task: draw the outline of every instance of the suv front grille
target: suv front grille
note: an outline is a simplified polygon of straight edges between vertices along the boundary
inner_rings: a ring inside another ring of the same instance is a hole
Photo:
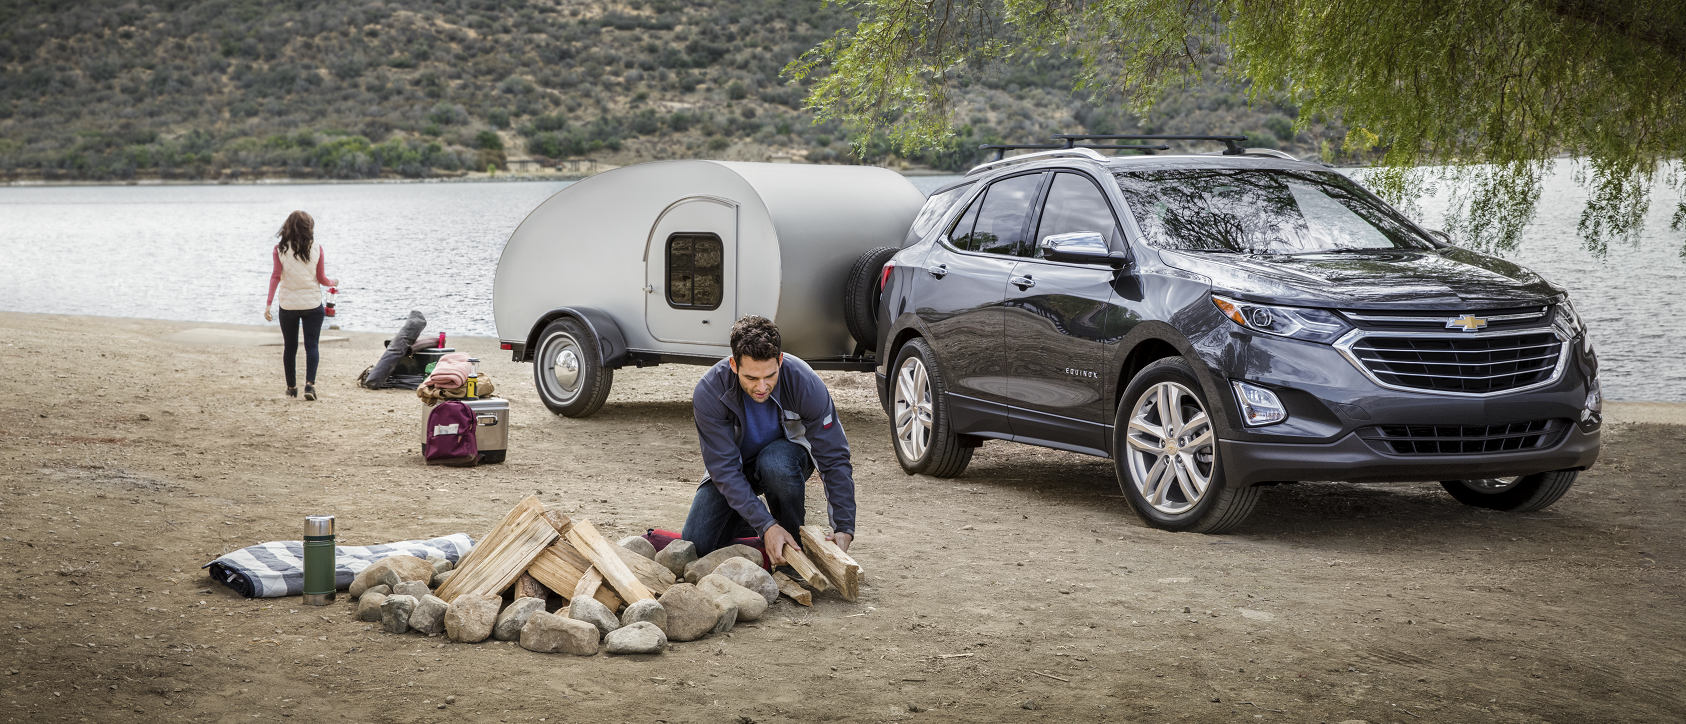
[[[1361,328],[1377,330],[1439,332],[1457,328],[1452,322],[1466,316],[1481,319],[1480,330],[1495,331],[1545,326],[1550,322],[1549,307],[1517,307],[1512,308],[1466,311],[1418,310],[1341,310],[1341,314]]]
[[[1396,425],[1380,425],[1362,429],[1359,436],[1379,452],[1397,454],[1470,454],[1520,451],[1550,447],[1558,441],[1570,423],[1566,420],[1553,419],[1488,426]]]
[[[1549,381],[1556,371],[1564,344],[1549,329],[1533,333],[1487,336],[1450,337],[1434,336],[1365,336],[1350,345],[1350,354],[1381,382],[1395,387],[1464,394],[1489,394],[1507,391]]]

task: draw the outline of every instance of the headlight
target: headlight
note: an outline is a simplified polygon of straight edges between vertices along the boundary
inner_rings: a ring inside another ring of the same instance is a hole
[[[1318,309],[1265,305],[1238,301],[1215,295],[1211,299],[1224,315],[1239,325],[1264,333],[1326,344],[1332,342],[1351,329],[1350,325],[1330,311]]]
[[[1582,342],[1583,350],[1592,353],[1592,346],[1588,330],[1583,320],[1568,299],[1565,299],[1556,306],[1558,311],[1554,322],[1566,335],[1573,339],[1578,337]]]

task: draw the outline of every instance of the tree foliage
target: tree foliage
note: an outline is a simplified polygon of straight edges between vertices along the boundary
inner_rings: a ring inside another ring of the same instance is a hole
[[[1543,179],[1555,158],[1570,155],[1589,197],[1578,228],[1589,250],[1602,255],[1612,242],[1636,240],[1658,178],[1681,190],[1681,159],[1686,156],[1686,4],[1676,0],[900,0],[859,0],[851,6],[860,18],[786,67],[787,76],[817,79],[807,101],[820,117],[882,132],[906,149],[939,146],[954,135],[956,89],[1005,68],[1058,57],[1079,60],[1074,86],[1140,114],[1211,73],[1226,74],[1241,84],[1254,102],[1274,101],[1300,110],[1294,129],[1332,121],[1351,129],[1336,152],[1378,164],[1370,179],[1387,198],[1407,208],[1429,188],[1446,187],[1454,198],[1446,229],[1461,243],[1483,249],[1513,249],[1536,209]],[[1686,223],[1686,202],[1673,215],[1676,230]]]

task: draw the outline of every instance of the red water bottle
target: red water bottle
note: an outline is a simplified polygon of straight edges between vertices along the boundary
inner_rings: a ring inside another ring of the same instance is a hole
[[[439,335],[437,348],[444,349],[446,344],[446,332],[440,332]]]
[[[329,298],[325,306],[325,315],[328,317],[336,317],[337,295],[337,287],[330,287],[329,292]]]

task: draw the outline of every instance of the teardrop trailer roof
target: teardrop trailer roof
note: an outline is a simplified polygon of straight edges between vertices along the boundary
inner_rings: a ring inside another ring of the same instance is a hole
[[[494,317],[500,340],[521,360],[532,359],[542,368],[571,364],[568,354],[608,369],[665,362],[712,363],[729,354],[729,329],[735,320],[750,313],[768,317],[780,326],[784,351],[821,368],[870,370],[843,318],[844,287],[852,265],[869,249],[898,246],[926,197],[898,173],[875,167],[748,163],[688,160],[644,163],[605,172],[569,186],[539,205],[513,232],[500,257],[494,283]],[[548,329],[573,318],[593,340],[574,330],[573,348],[553,350],[553,359],[544,357]],[[542,395],[549,403],[567,397],[546,395],[545,375],[535,374]],[[565,370],[554,392],[566,393],[572,372]]]

